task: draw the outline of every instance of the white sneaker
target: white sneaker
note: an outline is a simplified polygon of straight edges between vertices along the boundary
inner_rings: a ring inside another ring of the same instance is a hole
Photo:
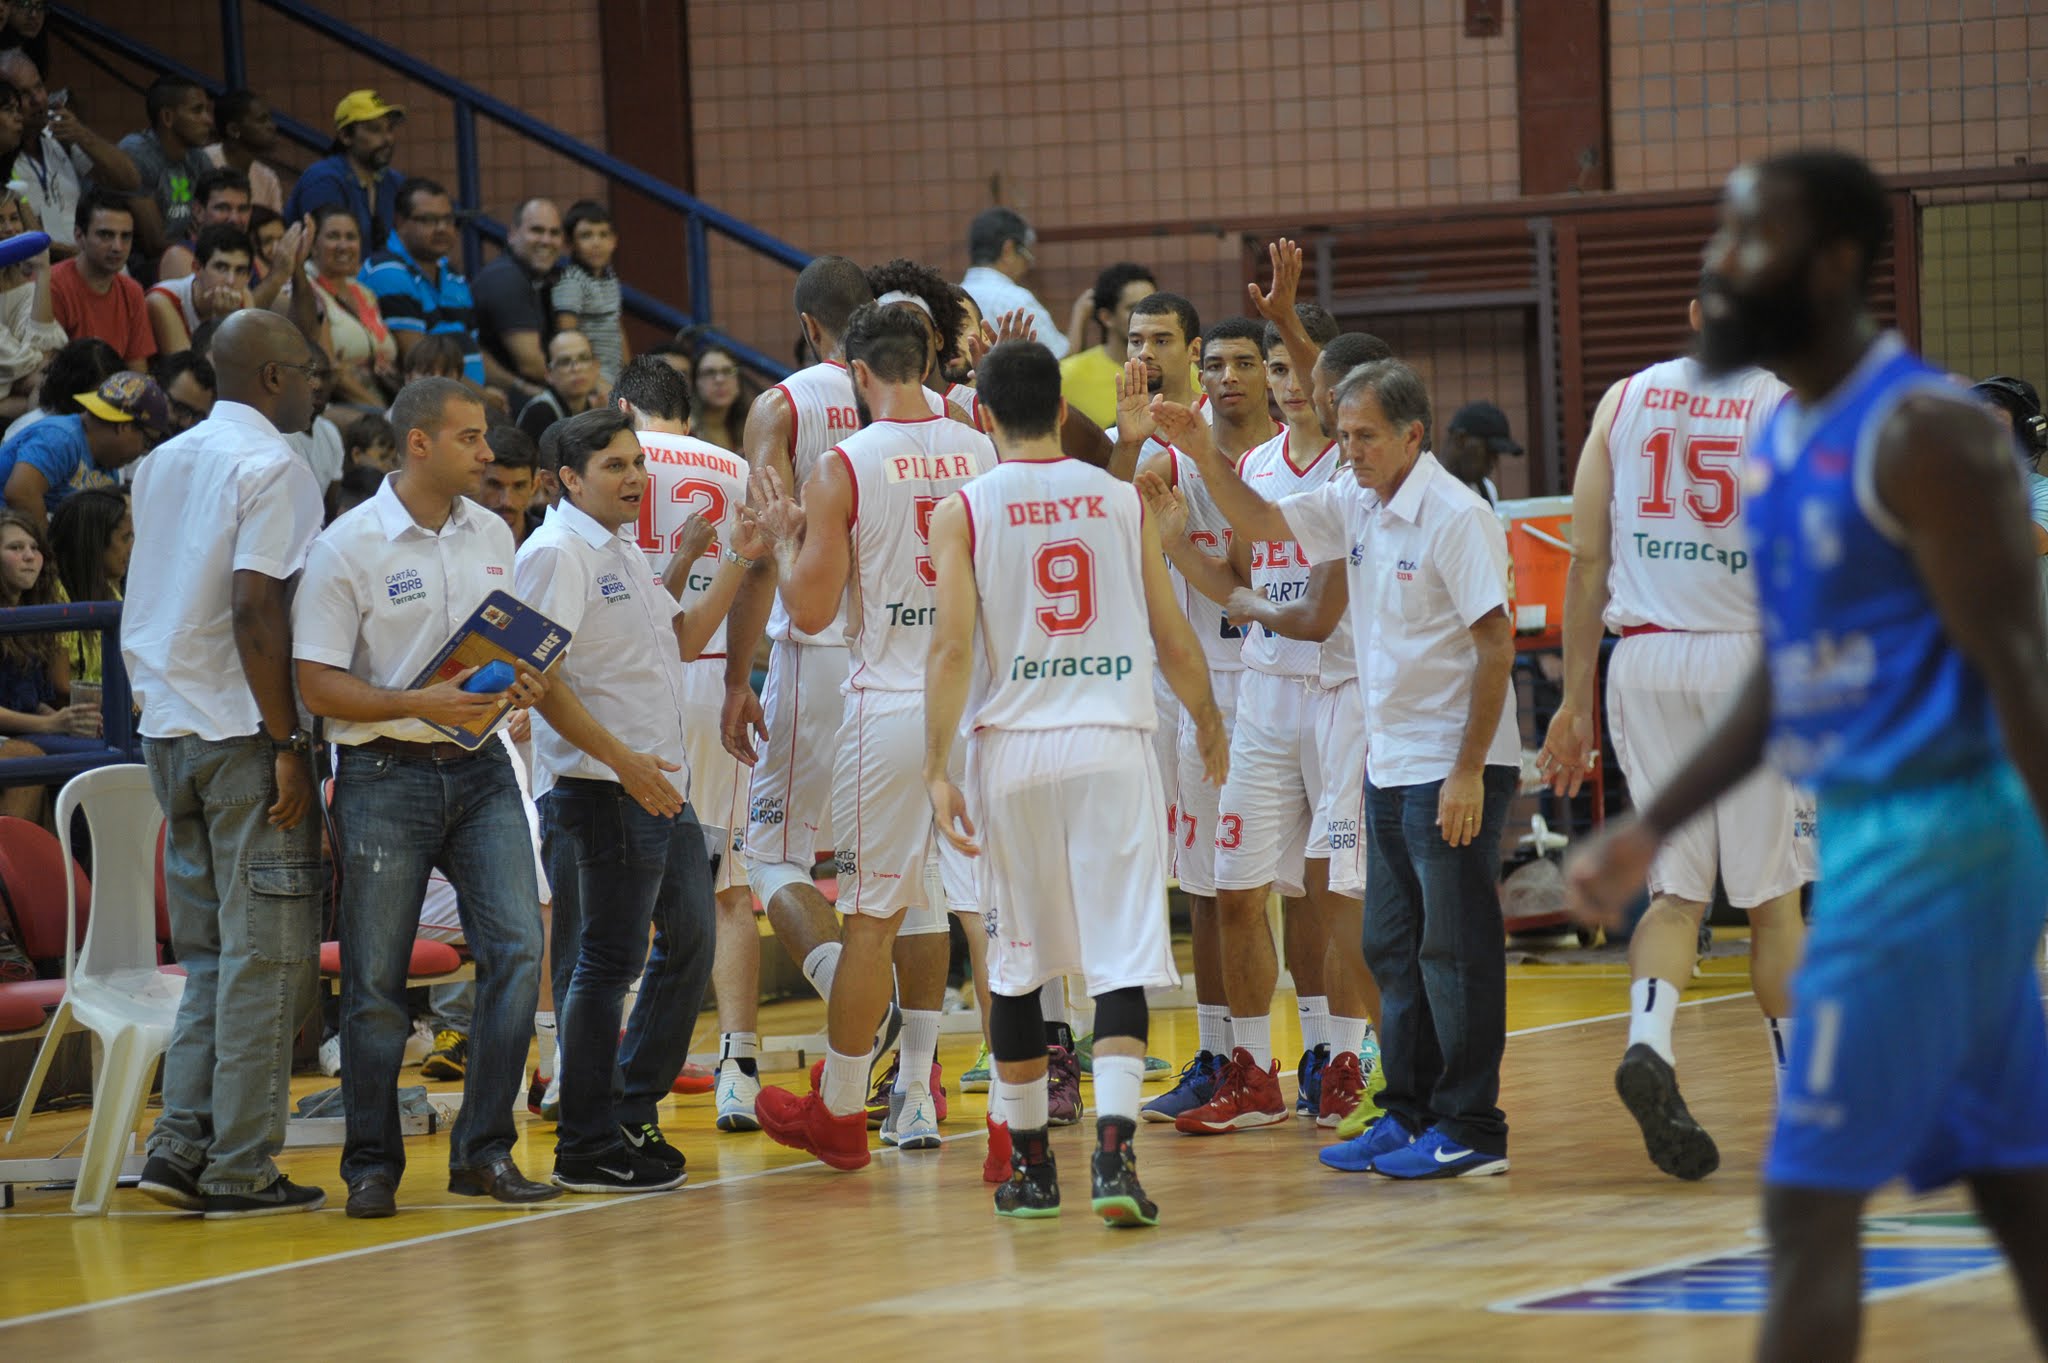
[[[762,1086],[757,1076],[745,1074],[737,1061],[728,1060],[720,1065],[717,1074],[715,1092],[717,1130],[729,1132],[743,1132],[760,1130],[760,1124],[755,1111],[755,1103]]]
[[[328,1077],[337,1077],[341,1070],[341,1046],[339,1034],[324,1039],[318,1050],[318,1062],[321,1072]]]
[[[423,1021],[415,1024],[412,1033],[408,1036],[403,1053],[402,1068],[410,1068],[419,1065],[434,1049],[434,1032],[429,1024]]]
[[[548,1079],[543,1095],[541,1116],[544,1121],[554,1122],[558,1120],[560,1108],[560,1073]]]
[[[929,1088],[921,1084],[912,1084],[903,1095],[892,1095],[891,1129],[885,1128],[882,1140],[901,1149],[935,1149],[941,1145],[935,1103]]]

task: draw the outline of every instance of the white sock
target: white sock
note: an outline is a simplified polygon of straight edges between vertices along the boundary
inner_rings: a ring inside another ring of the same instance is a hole
[[[1249,1052],[1256,1064],[1263,1069],[1270,1068],[1273,1059],[1270,1035],[1270,1014],[1253,1018],[1233,1016],[1230,1021],[1233,1045]]]
[[[1006,1120],[1013,1131],[1032,1131],[1046,1129],[1049,1120],[1048,1086],[1042,1078],[1028,1083],[1014,1084],[997,1077],[994,1082],[994,1089]]]
[[[801,968],[802,974],[811,984],[821,998],[829,1001],[832,982],[843,947],[840,942],[826,942],[813,949],[806,957]]]
[[[1332,1015],[1327,1022],[1327,1035],[1332,1057],[1342,1053],[1362,1054],[1365,1042],[1371,1027],[1370,1020],[1363,1018],[1354,1018]]]
[[[1328,1025],[1330,1017],[1327,996],[1299,996],[1297,1006],[1304,1052],[1313,1052],[1318,1045],[1329,1043]]]
[[[1198,1004],[1196,1008],[1197,1016],[1199,1049],[1214,1055],[1228,1055],[1229,1049],[1228,1007],[1222,1005]]]
[[[535,1012],[535,1027],[537,1042],[536,1068],[541,1079],[545,1081],[553,1078],[556,1071],[556,1056],[558,1039],[556,1015],[553,1010]]]
[[[1782,1092],[1793,1042],[1794,1021],[1792,1017],[1766,1018],[1770,1036],[1776,1079]]]
[[[745,1032],[727,1032],[721,1034],[721,1048],[719,1063],[721,1067],[729,1061],[752,1061],[758,1065],[760,1054],[759,1034],[749,1031]]]
[[[829,1048],[820,1087],[823,1100],[829,1112],[836,1116],[845,1116],[864,1110],[868,1086],[869,1057],[865,1054],[848,1056]]]
[[[620,1023],[621,1030],[627,1026],[637,1005],[640,991],[642,977],[636,977],[629,985],[622,1000]]]
[[[1670,981],[1648,978],[1633,981],[1630,989],[1631,1015],[1628,1045],[1644,1044],[1650,1046],[1667,1064],[1676,1065],[1672,1044],[1672,1030],[1680,995],[1679,988]]]
[[[1007,1110],[1003,1102],[999,1084],[991,1077],[991,1088],[989,1092],[988,1117],[990,1122],[999,1126],[1008,1124]]]
[[[911,1086],[928,1089],[938,1040],[941,1016],[940,1011],[912,1010],[902,1010],[902,1027],[899,1039],[899,1060],[895,1091],[907,1093]]]
[[[1144,1064],[1141,1056],[1104,1056],[1098,1052],[1094,1057],[1093,1071],[1096,1114],[1098,1118],[1119,1118],[1131,1121],[1137,1120],[1142,1087]]]

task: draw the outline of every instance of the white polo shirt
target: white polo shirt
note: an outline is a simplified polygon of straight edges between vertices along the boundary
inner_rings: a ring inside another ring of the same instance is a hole
[[[682,727],[684,667],[672,624],[683,608],[661,584],[637,544],[637,524],[611,532],[565,498],[554,507],[517,553],[514,576],[515,595],[567,629],[573,635],[556,673],[599,723],[633,751],[650,753],[678,766],[668,777],[680,796],[687,799],[691,782]],[[616,782],[614,771],[566,740],[536,711],[532,718],[536,799],[561,779],[570,777]]]
[[[1065,357],[1069,348],[1064,328],[1030,290],[990,266],[974,266],[967,270],[960,285],[975,301],[978,308],[991,326],[1003,315],[1020,308],[1029,311],[1035,326],[1036,339],[1050,350],[1056,359]]]
[[[232,622],[232,578],[235,571],[252,571],[283,581],[299,573],[322,522],[321,498],[312,476],[264,414],[238,402],[217,401],[209,419],[162,445],[138,464],[131,512],[139,556],[128,580],[121,632],[121,652],[142,712],[141,733],[154,739],[193,735],[215,742],[258,732],[262,717],[236,651]]]
[[[1424,450],[1390,503],[1384,504],[1345,471],[1321,488],[1281,500],[1277,505],[1312,563],[1346,559],[1353,638],[1366,706],[1369,778],[1376,787],[1397,787],[1438,781],[1448,776],[1462,745],[1477,658],[1469,627],[1493,609],[1506,610],[1509,563],[1504,533],[1493,510]],[[1488,765],[1520,766],[1520,740],[1512,683],[1484,761]]]
[[[294,607],[294,657],[342,668],[374,686],[405,690],[491,591],[512,589],[513,539],[503,519],[467,498],[458,498],[439,532],[420,527],[398,497],[395,479],[386,478],[373,497],[336,520],[313,544]],[[373,723],[330,721],[326,736],[337,745],[356,745],[381,736],[413,742],[445,742],[447,736],[420,720],[408,718]]]

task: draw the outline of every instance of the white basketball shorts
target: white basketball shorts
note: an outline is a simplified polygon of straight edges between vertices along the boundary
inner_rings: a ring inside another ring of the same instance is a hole
[[[1215,884],[1219,890],[1258,889],[1272,885],[1284,895],[1303,894],[1302,867],[1322,793],[1320,767],[1315,741],[1313,695],[1319,689],[1311,679],[1278,676],[1247,668],[1240,677],[1229,777],[1220,795],[1216,840]]]
[[[1176,821],[1172,843],[1172,871],[1184,893],[1213,897],[1215,891],[1217,822],[1222,789],[1206,780],[1193,722],[1184,711],[1180,713],[1177,740],[1177,784],[1174,806]],[[1234,728],[1239,680],[1243,670],[1211,671],[1211,688],[1228,735]]]
[[[748,780],[744,767],[723,748],[719,731],[724,694],[724,658],[700,658],[684,666],[683,715],[685,747],[690,773],[690,802],[702,829],[707,850],[714,859],[714,891],[748,884],[737,848],[744,835]]]
[[[817,853],[832,848],[831,801],[834,753],[843,710],[842,690],[849,671],[848,650],[842,646],[800,644],[781,639],[772,644],[770,665],[762,699],[769,736],[751,773],[744,857],[750,865],[784,864],[798,870],[806,882]]]
[[[1355,679],[1334,688],[1318,691],[1313,698],[1316,749],[1322,778],[1322,794],[1307,857],[1328,856],[1328,886],[1333,893],[1352,898],[1364,897],[1365,855],[1363,844],[1366,743],[1362,688]]]
[[[840,913],[886,918],[908,909],[899,931],[905,935],[947,931],[945,903],[927,889],[926,866],[936,834],[923,772],[925,745],[923,692],[853,690],[846,697],[832,781],[832,815],[836,836]]]

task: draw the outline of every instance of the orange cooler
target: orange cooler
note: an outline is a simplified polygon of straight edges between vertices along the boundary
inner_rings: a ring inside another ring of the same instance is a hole
[[[1563,628],[1566,584],[1571,560],[1572,497],[1566,495],[1500,501],[1495,508],[1505,530],[1512,567],[1509,598],[1517,633],[1542,633]]]

